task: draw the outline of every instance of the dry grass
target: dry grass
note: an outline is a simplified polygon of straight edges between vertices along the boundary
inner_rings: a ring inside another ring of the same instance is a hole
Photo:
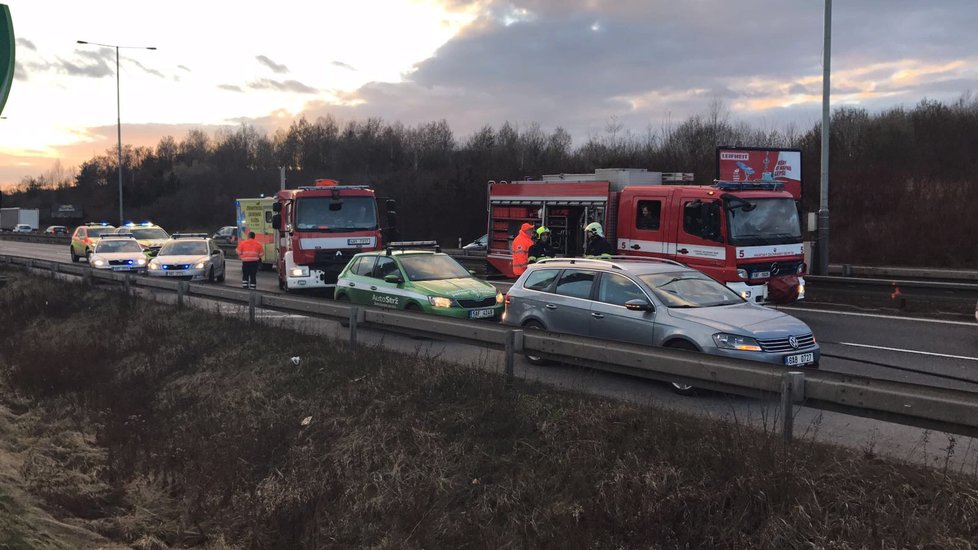
[[[150,303],[129,304],[121,297],[20,277],[0,293],[0,320],[7,339],[0,347],[0,367],[20,399],[30,399],[30,429],[49,434],[50,445],[38,448],[24,475],[53,510],[139,548],[194,545],[213,548],[526,548],[766,547],[771,548],[970,547],[978,543],[978,482],[972,477],[882,461],[866,453],[850,452],[803,441],[785,448],[777,437],[734,423],[720,423],[527,384],[509,392],[495,375],[432,360],[367,349],[353,352],[341,344],[268,327],[258,329],[200,312],[182,312]],[[85,327],[87,338],[78,337],[69,327]],[[298,369],[288,359],[297,354],[303,358]]]

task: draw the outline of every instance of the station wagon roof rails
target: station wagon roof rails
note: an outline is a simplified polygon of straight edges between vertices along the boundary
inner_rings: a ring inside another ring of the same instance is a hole
[[[547,258],[549,259],[539,260],[533,264],[535,265],[549,263],[559,263],[582,264],[594,264],[608,266],[618,269],[623,269],[622,267],[609,259],[594,258]]]
[[[666,263],[682,267],[688,267],[687,265],[671,259],[651,257],[633,256],[613,256],[610,258],[614,260],[637,261],[657,262]]]
[[[390,256],[393,250],[422,249],[431,249],[433,248],[436,253],[441,253],[441,248],[437,241],[432,240],[430,241],[409,241],[391,242],[385,247],[386,255]]]
[[[189,238],[206,238],[209,236],[205,233],[172,233],[170,237],[174,239]]]
[[[299,186],[298,189],[303,190],[320,190],[324,191],[339,190],[337,191],[346,190],[357,190],[370,189],[370,186],[366,185],[333,185],[331,186]]]

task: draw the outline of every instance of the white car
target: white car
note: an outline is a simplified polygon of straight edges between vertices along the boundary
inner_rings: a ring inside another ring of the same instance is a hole
[[[106,235],[99,239],[89,260],[91,268],[117,271],[142,273],[146,271],[148,262],[142,248],[132,235],[113,234]]]
[[[28,224],[18,224],[13,228],[12,232],[17,233],[33,233],[33,228]]]
[[[156,277],[183,278],[196,281],[203,280],[210,282],[224,282],[226,275],[226,266],[224,254],[212,239],[201,233],[191,233],[185,234],[175,233],[162,247],[159,252],[148,264],[147,274]]]

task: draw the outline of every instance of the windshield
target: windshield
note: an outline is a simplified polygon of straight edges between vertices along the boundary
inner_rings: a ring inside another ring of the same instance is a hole
[[[331,197],[308,197],[297,200],[296,226],[297,230],[335,232],[365,230],[372,230],[377,228],[376,202],[370,197],[346,197],[334,202]]]
[[[159,252],[159,256],[175,255],[208,255],[208,247],[206,242],[194,241],[173,241],[164,245]]]
[[[145,240],[160,240],[169,238],[169,236],[162,228],[132,228],[131,231],[126,231],[133,235],[136,239]]]
[[[646,283],[653,292],[668,308],[689,308],[708,307],[737,304],[745,302],[737,293],[713,279],[697,271],[682,271],[641,275],[640,279]]]
[[[799,219],[795,202],[791,199],[762,199],[744,200],[734,197],[725,200],[731,244],[780,244],[801,242],[801,233]]]
[[[100,240],[96,248],[96,253],[113,253],[136,252],[140,252],[143,250],[136,241],[126,239],[128,240]]]
[[[98,228],[88,228],[88,235],[91,239],[91,237],[97,237],[103,234],[115,230],[111,227],[100,227]]]
[[[408,279],[412,281],[419,281],[464,278],[471,277],[470,273],[451,257],[442,255],[401,255],[399,259]]]

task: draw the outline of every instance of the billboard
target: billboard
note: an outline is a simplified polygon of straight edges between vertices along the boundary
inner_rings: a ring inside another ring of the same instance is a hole
[[[53,218],[70,219],[83,218],[83,211],[81,205],[63,204],[58,205],[51,206],[50,217]]]
[[[734,147],[722,146],[717,148],[716,171],[718,180],[738,182],[754,182],[777,181],[783,183],[786,190],[799,200],[802,198],[801,169],[801,150],[795,149]]]
[[[13,80],[15,65],[15,42],[11,15],[8,6],[4,4],[0,4],[0,114],[2,112],[8,96]]]

